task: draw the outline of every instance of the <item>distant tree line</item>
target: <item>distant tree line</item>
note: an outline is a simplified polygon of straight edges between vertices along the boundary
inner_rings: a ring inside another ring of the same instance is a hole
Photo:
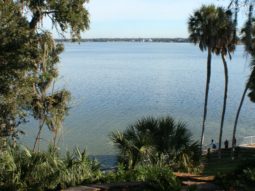
[[[189,42],[191,41],[187,38],[93,38],[89,39],[80,39],[80,42],[177,42],[184,43]],[[57,42],[72,42],[72,39],[56,39]]]

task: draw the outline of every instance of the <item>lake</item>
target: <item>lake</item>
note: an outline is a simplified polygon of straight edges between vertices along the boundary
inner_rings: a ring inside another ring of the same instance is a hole
[[[207,53],[200,51],[198,47],[188,43],[146,43],[110,42],[77,44],[65,43],[65,50],[61,57],[61,62],[59,66],[59,78],[56,82],[57,88],[64,87],[72,92],[71,110],[66,118],[60,140],[63,149],[71,149],[76,146],[87,149],[88,153],[92,155],[109,155],[117,153],[109,139],[109,134],[115,130],[122,130],[139,119],[146,116],[164,116],[171,115],[177,120],[185,121],[192,132],[195,139],[199,139],[201,131],[206,75],[206,65]],[[223,135],[223,139],[231,139],[235,116],[249,71],[249,59],[245,56],[243,46],[238,46],[231,61],[227,59],[229,68],[229,94]],[[212,56],[212,73],[208,109],[208,113],[205,132],[205,143],[209,144],[212,138],[218,140],[224,90],[224,76],[223,65],[220,57]],[[246,99],[240,117],[237,133],[238,137],[255,135],[255,104]],[[36,132],[33,128],[36,122],[31,122],[23,126],[27,133],[20,141],[31,145]],[[50,139],[46,128],[44,134],[44,142]]]

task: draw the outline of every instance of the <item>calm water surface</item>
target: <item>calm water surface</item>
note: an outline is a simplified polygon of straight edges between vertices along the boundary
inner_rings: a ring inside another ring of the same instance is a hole
[[[65,43],[65,52],[61,55],[60,76],[56,83],[58,87],[64,87],[70,90],[72,94],[72,100],[70,114],[65,120],[64,127],[60,141],[64,148],[72,149],[75,145],[87,149],[90,154],[97,155],[113,154],[115,150],[109,139],[109,133],[117,129],[123,130],[130,124],[144,116],[163,116],[170,115],[179,120],[186,121],[196,140],[200,137],[206,75],[206,53],[202,53],[198,48],[191,44],[185,43],[118,43],[85,43],[77,44]],[[238,46],[232,60],[228,60],[229,70],[229,92],[223,138],[229,138],[232,132],[235,115],[249,70],[249,61],[244,55],[243,46]],[[206,142],[210,143],[211,138],[218,140],[224,90],[224,80],[223,65],[219,57],[213,57],[212,64],[212,72],[206,129]],[[237,134],[241,137],[255,134],[255,105],[246,99],[241,115]],[[33,140],[30,136],[35,137],[35,131],[31,130],[22,140],[31,144]],[[45,131],[44,139],[49,140],[49,134]],[[33,128],[30,123],[23,128]]]

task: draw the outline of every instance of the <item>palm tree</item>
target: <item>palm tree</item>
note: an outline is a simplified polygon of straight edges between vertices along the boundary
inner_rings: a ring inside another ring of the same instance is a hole
[[[245,51],[249,54],[253,55],[255,53],[253,53],[255,49],[255,37],[254,39],[255,33],[255,27],[253,26],[254,22],[254,19],[252,19],[253,8],[253,4],[251,3],[249,7],[249,10],[248,19],[242,31],[243,36],[242,41],[244,43],[245,47]],[[232,142],[232,148],[234,149],[236,145],[236,132],[238,121],[242,106],[249,87],[250,85],[251,78],[249,77],[247,82],[246,83],[245,88],[242,95],[240,102],[235,119],[233,131]],[[253,71],[254,69],[255,63],[253,62],[251,62],[251,67]]]
[[[253,57],[251,64],[253,65],[252,67],[252,71],[249,79],[249,83],[248,87],[250,91],[248,95],[251,101],[254,102],[255,102],[255,56],[254,54],[252,55]]]
[[[116,131],[111,134],[111,139],[120,152],[119,160],[126,165],[126,167],[130,169],[136,167],[134,166],[140,163],[149,163],[155,164],[161,162],[169,165],[176,166],[177,163],[180,167],[185,168],[180,159],[184,159],[184,156],[189,167],[199,162],[200,151],[198,143],[192,140],[190,131],[187,128],[186,124],[182,122],[176,122],[172,117],[158,118],[148,117],[137,121],[136,123],[130,126],[123,132]]]
[[[235,37],[235,25],[233,21],[232,20],[232,13],[229,11],[225,11],[223,8],[219,7],[217,8],[218,12],[218,22],[216,26],[218,31],[216,41],[215,47],[213,47],[212,51],[217,55],[221,55],[222,60],[224,68],[225,80],[224,96],[222,113],[220,126],[219,143],[219,158],[221,155],[221,150],[222,137],[225,114],[227,101],[228,89],[228,68],[225,56],[228,54],[231,60],[231,54],[235,49],[236,40]]]
[[[189,38],[194,44],[198,44],[199,47],[201,51],[207,51],[208,56],[207,57],[207,75],[205,92],[204,107],[203,117],[202,128],[201,139],[200,143],[201,149],[204,141],[204,136],[205,124],[207,113],[207,107],[209,90],[211,71],[211,60],[212,50],[214,46],[215,48],[215,39],[217,35],[216,24],[218,21],[218,12],[217,8],[213,5],[205,6],[204,4],[200,9],[195,11],[193,15],[189,18],[188,25],[188,30],[190,34]]]

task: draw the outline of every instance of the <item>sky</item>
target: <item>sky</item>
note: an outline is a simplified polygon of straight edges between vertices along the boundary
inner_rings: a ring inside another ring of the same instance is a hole
[[[91,0],[85,6],[88,10],[90,14],[90,29],[87,31],[82,33],[82,38],[159,38],[170,38],[181,37],[185,38],[188,37],[187,22],[190,15],[203,4],[213,4],[227,7],[230,1],[231,0]]]

